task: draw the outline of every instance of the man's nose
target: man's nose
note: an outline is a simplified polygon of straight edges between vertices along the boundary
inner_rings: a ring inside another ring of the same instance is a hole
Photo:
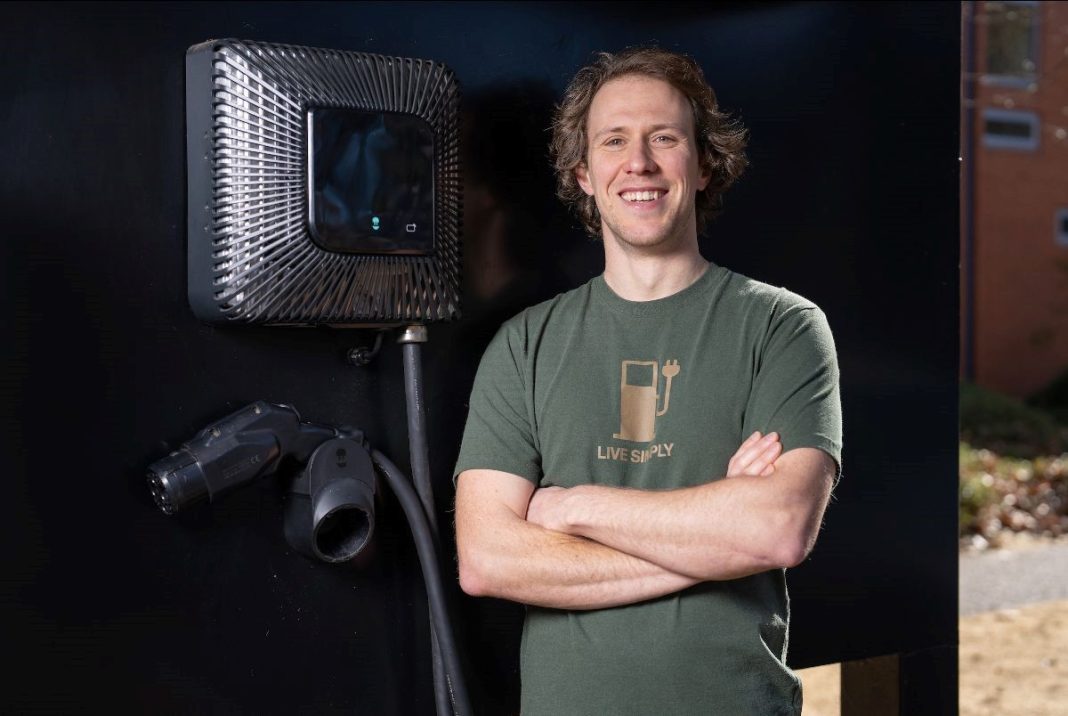
[[[634,142],[628,147],[627,168],[629,172],[638,174],[650,172],[656,170],[656,164],[653,157],[651,149],[645,142]]]

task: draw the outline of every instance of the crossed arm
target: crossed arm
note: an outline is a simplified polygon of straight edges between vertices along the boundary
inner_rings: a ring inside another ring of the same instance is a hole
[[[469,595],[498,597],[539,606],[572,609],[596,609],[637,602],[675,592],[702,581],[733,579],[801,562],[814,544],[833,480],[834,463],[823,451],[803,447],[782,454],[778,436],[754,434],[740,447],[728,466],[727,479],[679,490],[649,491],[594,486],[538,488],[519,476],[492,470],[467,470],[458,477],[456,521],[461,586]]]

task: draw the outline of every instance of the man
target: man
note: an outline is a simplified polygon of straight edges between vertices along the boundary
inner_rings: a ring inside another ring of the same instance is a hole
[[[799,714],[801,684],[785,665],[788,615],[784,570],[801,562],[812,549],[840,462],[841,430],[837,367],[831,335],[819,308],[795,294],[747,279],[700,257],[696,234],[744,167],[744,133],[721,111],[694,61],[656,48],[602,56],[577,74],[557,112],[553,143],[560,193],[603,240],[606,271],[586,285],[523,312],[503,325],[480,364],[458,464],[456,522],[461,587],[469,594],[510,599],[528,605],[520,654],[523,716],[578,714]]]

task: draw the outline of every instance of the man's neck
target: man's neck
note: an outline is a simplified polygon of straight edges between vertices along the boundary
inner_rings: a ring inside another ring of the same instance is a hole
[[[650,301],[670,296],[690,286],[704,274],[709,264],[700,254],[695,237],[693,241],[668,253],[650,253],[624,249],[609,239],[605,244],[606,260],[604,278],[610,289],[620,297],[632,301]]]

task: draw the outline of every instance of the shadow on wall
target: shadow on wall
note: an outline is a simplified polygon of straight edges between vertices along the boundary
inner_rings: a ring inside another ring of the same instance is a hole
[[[525,80],[472,91],[464,97],[462,108],[462,143],[464,174],[463,258],[463,318],[455,324],[433,327],[433,333],[446,336],[435,363],[447,367],[450,374],[434,384],[437,389],[454,391],[464,410],[481,353],[503,322],[529,306],[548,299],[576,285],[571,258],[576,248],[591,244],[576,221],[555,196],[555,180],[548,153],[549,132],[555,97],[548,83]],[[455,436],[458,446],[460,425]]]
[[[464,249],[465,323],[478,323],[491,318],[506,319],[523,308],[569,287],[557,265],[564,247],[573,243],[577,225],[555,197],[555,180],[548,149],[555,94],[547,84],[530,80],[480,89],[464,99],[462,141],[464,152]]]

